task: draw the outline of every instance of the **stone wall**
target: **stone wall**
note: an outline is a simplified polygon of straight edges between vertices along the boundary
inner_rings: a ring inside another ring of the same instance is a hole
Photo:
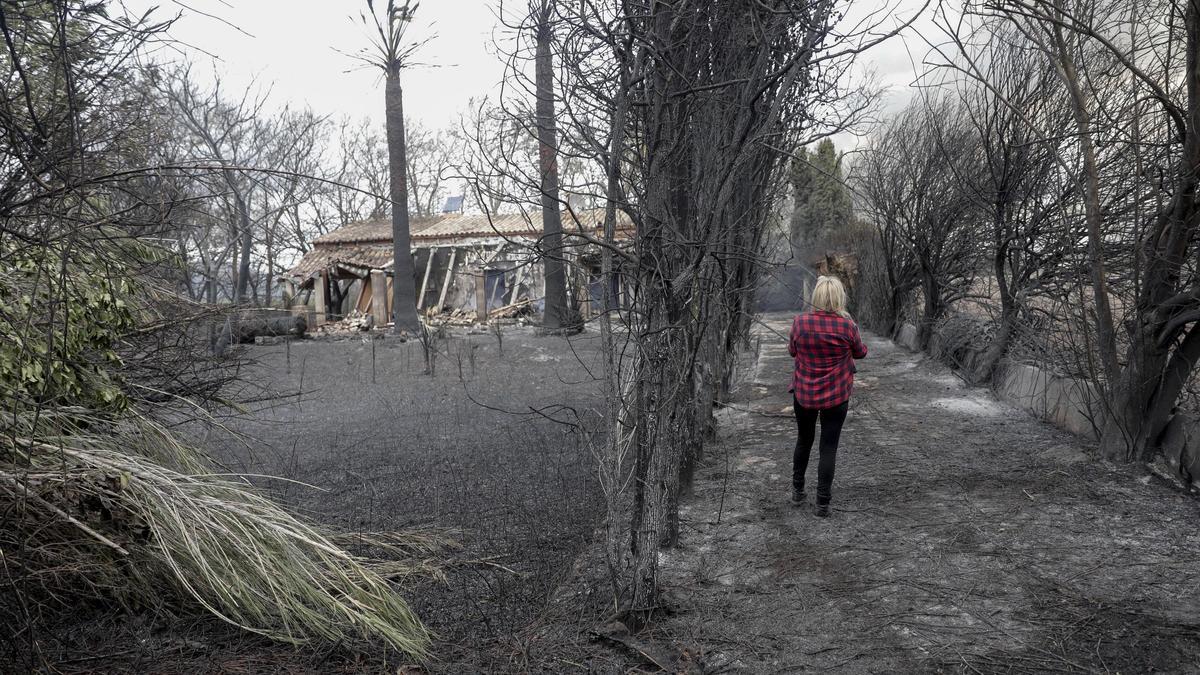
[[[896,343],[912,351],[919,351],[919,332],[917,327],[913,324],[905,323],[901,327],[895,339]]]
[[[1005,359],[1000,362],[994,382],[994,389],[1000,398],[1016,406],[1030,411],[1039,417],[1073,433],[1095,441],[1098,437],[1096,421],[1100,419],[1101,408],[1100,401],[1091,384],[1055,375],[1039,367]]]
[[[1180,478],[1200,488],[1200,422],[1187,414],[1178,414],[1173,417],[1164,433],[1161,446],[1165,461],[1172,467]]]

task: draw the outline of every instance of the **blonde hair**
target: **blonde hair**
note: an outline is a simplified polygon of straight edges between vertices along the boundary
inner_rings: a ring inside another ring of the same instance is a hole
[[[848,298],[846,291],[842,283],[838,278],[830,276],[819,276],[811,294],[810,303],[814,310],[832,312],[849,319],[849,314],[847,310]]]

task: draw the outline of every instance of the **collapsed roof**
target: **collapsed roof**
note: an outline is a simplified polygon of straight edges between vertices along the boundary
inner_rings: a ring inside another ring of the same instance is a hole
[[[356,277],[364,277],[372,270],[390,271],[393,265],[392,226],[390,219],[374,219],[345,225],[315,239],[312,248],[297,265],[279,277],[302,285],[323,270],[334,270]],[[414,249],[434,247],[492,245],[509,240],[534,241],[543,234],[541,211],[509,214],[467,214],[453,213],[410,220],[410,235]],[[598,238],[602,234],[605,209],[569,210],[562,213],[564,234],[579,233]],[[618,239],[628,239],[633,231],[628,215],[618,210],[617,227]]]

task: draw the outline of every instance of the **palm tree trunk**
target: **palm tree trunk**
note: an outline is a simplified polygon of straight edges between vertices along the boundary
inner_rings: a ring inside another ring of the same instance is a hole
[[[389,157],[390,195],[392,206],[393,258],[393,331],[397,333],[406,332],[414,334],[420,330],[420,322],[416,309],[415,268],[411,248],[407,192],[407,173],[402,95],[398,69],[391,69],[387,75],[385,89],[386,131]]]
[[[557,136],[554,99],[553,56],[551,50],[552,32],[550,22],[552,2],[547,1],[538,9],[535,63],[536,95],[536,113],[541,179],[540,187],[543,224],[543,235],[545,291],[544,327],[554,329],[569,326],[572,322],[567,298],[565,266],[562,254],[562,229],[559,194],[559,180],[557,160]]]

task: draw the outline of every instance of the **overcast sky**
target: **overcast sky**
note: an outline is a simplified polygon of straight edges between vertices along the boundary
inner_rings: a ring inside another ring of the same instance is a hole
[[[158,59],[192,59],[205,74],[216,73],[235,88],[255,81],[271,90],[273,104],[308,105],[320,114],[367,116],[381,124],[383,108],[382,80],[377,73],[358,66],[348,54],[366,45],[368,33],[359,19],[363,0],[122,0],[128,12],[139,14],[155,7],[153,16],[164,19],[180,15],[170,33],[182,45],[158,49]],[[416,67],[403,75],[406,115],[428,126],[442,126],[456,119],[471,97],[495,94],[505,68],[492,43],[506,31],[497,21],[498,0],[425,0],[420,6],[411,34],[414,39],[436,36],[422,48],[417,60],[438,67]],[[892,108],[908,98],[907,86],[914,78],[912,59],[919,61],[927,48],[913,30],[871,51],[863,60],[891,90],[888,103]],[[912,15],[925,0],[893,0],[886,10],[880,0],[858,0],[852,4],[850,20],[867,13],[882,12],[889,23]],[[930,34],[928,20],[922,20],[916,30]]]

